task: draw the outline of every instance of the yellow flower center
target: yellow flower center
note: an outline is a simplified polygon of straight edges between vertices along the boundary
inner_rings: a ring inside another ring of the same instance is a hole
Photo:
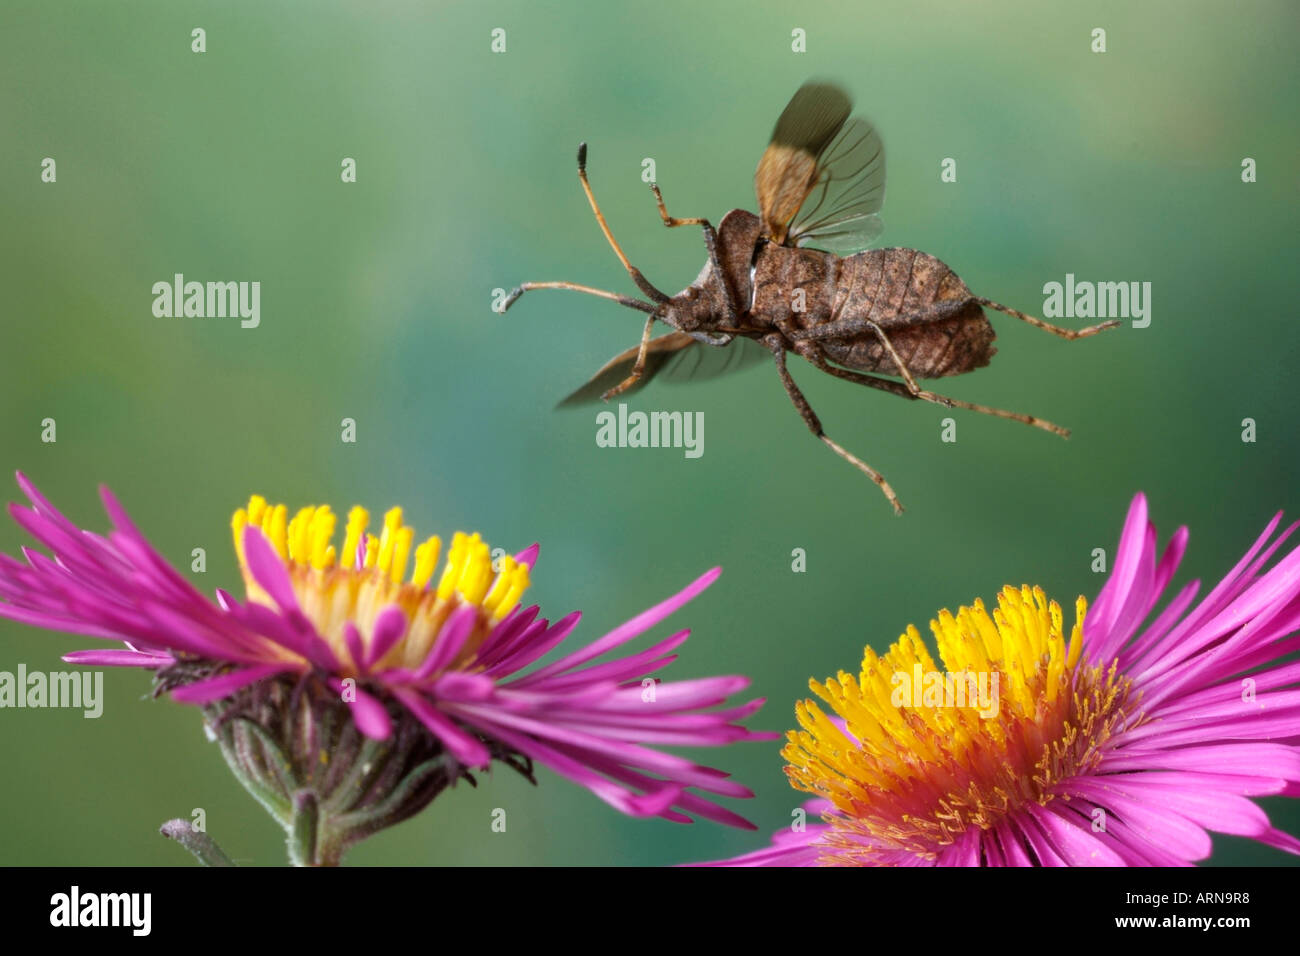
[[[810,699],[795,707],[801,731],[790,731],[783,753],[793,787],[831,800],[836,810],[826,816],[832,828],[822,840],[824,863],[869,864],[880,849],[901,850],[931,858],[974,826],[985,830],[1028,802],[1048,803],[1056,782],[1092,768],[1101,758],[1101,746],[1124,715],[1130,683],[1111,668],[1079,666],[1086,601],[1078,598],[1075,623],[1067,645],[1060,607],[1037,588],[1006,588],[991,616],[980,600],[954,615],[945,610],[930,624],[944,668],[938,669],[914,626],[881,658],[867,647],[859,676],[846,673],[809,686],[843,721],[849,737]]]
[[[416,668],[425,660],[448,616],[460,606],[474,605],[479,613],[470,639],[444,669],[471,670],[474,654],[494,625],[515,609],[529,584],[529,566],[503,554],[494,565],[490,549],[478,534],[455,533],[436,587],[430,587],[443,547],[435,535],[414,548],[414,563],[409,579],[404,581],[414,542],[414,531],[403,524],[400,507],[387,511],[380,535],[366,535],[370,514],[362,507],[353,507],[349,513],[340,557],[333,544],[337,518],[328,506],[301,508],[290,521],[285,504],[270,505],[257,494],[231,518],[235,545],[250,601],[273,607],[274,602],[252,577],[243,550],[243,531],[249,524],[259,528],[284,562],[301,609],[346,667],[343,677],[360,670],[360,662],[353,660],[344,636],[347,622],[355,624],[368,654],[378,613],[392,605],[400,606],[409,622],[406,634],[374,666],[378,668],[397,666]],[[364,554],[358,567],[358,549],[364,547]]]

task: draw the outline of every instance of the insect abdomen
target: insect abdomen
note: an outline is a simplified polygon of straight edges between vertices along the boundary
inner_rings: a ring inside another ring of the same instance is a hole
[[[867,317],[879,325],[915,378],[935,378],[958,374],[987,365],[995,351],[992,345],[995,334],[980,306],[974,301],[955,316],[907,327],[906,320],[945,300],[961,301],[972,298],[969,289],[942,261],[916,249],[893,248],[867,251],[839,260],[839,281],[829,313],[822,321]],[[899,370],[877,335],[869,331],[847,341],[824,341],[823,350],[834,362],[858,370],[898,376]]]

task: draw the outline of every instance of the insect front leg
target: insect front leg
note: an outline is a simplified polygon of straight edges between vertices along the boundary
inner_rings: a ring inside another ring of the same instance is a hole
[[[892,505],[896,514],[901,514],[904,510],[896,494],[883,476],[830,438],[824,432],[818,417],[789,373],[785,361],[787,342],[783,334],[773,334],[763,338],[763,343],[772,352],[780,379],[789,397],[813,434],[839,456],[860,470],[876,484]]]
[[[660,189],[656,183],[651,183],[650,187],[656,200],[658,210],[665,225],[670,228],[686,225],[701,225],[707,235],[716,235],[715,231],[706,218],[677,218],[669,215]]]
[[[677,218],[669,216],[658,183],[650,183],[651,189],[656,201],[658,210],[666,227],[672,228],[685,225],[698,225],[702,227],[705,242],[711,265],[722,286],[729,313],[728,320],[735,321],[740,317],[735,297],[721,264],[717,249],[717,232],[706,218]]]
[[[607,401],[631,388],[643,376],[653,326],[656,319],[652,314],[645,324],[637,356],[631,373],[620,383],[602,394],[602,400]]]

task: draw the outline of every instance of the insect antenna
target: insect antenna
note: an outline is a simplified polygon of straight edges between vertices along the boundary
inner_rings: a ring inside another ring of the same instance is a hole
[[[506,297],[500,309],[503,313],[526,292],[535,290],[554,289],[575,291],[600,297],[613,301],[623,306],[651,315],[655,314],[656,307],[640,300],[612,292],[565,281],[552,281],[550,282],[525,282],[514,288]]]
[[[632,265],[614,237],[598,204],[588,178],[586,169],[587,155],[587,143],[579,143],[577,158],[579,180],[600,228],[612,249],[629,275],[642,293],[656,303],[668,302],[670,298],[646,279],[639,269]]]

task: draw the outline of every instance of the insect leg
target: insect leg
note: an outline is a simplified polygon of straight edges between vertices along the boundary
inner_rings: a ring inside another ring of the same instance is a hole
[[[795,329],[782,322],[777,325],[786,337],[796,344],[796,351],[808,358],[808,353],[814,353],[820,358],[820,350],[815,347],[803,348],[798,346],[820,339],[850,337],[869,331],[877,337],[893,361],[909,392],[917,397],[936,400],[941,404],[951,405],[950,401],[922,390],[915,380],[903,359],[879,324],[869,319],[858,318],[841,320],[804,330]],[[808,335],[829,329],[834,331],[833,335]]]
[[[647,296],[656,303],[669,302],[669,297],[650,283],[636,267],[632,266],[612,234],[600,209],[588,180],[586,169],[587,146],[585,142],[579,145],[577,157],[580,182],[599,225],[606,238],[622,264],[638,287]]]
[[[937,401],[950,407],[957,407],[1000,418],[1016,421],[1051,432],[1067,439],[1071,433],[1068,429],[1036,416],[1004,410],[992,407],[937,395],[926,392],[917,397],[930,401]]]
[[[831,439],[824,433],[819,419],[790,375],[785,363],[785,343],[781,335],[773,335],[764,339],[764,344],[772,351],[778,374],[789,397],[813,434],[839,456],[853,465],[869,477],[881,490],[890,502],[896,514],[902,514],[903,508],[892,488],[882,475]]]
[[[909,328],[956,318],[969,309],[974,299],[945,299],[912,313],[883,318],[879,322],[868,318],[845,318],[802,329],[792,330],[786,334],[793,341],[820,341],[853,338],[868,331],[877,332],[883,327],[892,330]]]
[[[605,298],[627,307],[653,315],[655,308],[648,303],[615,293],[565,281],[554,281],[552,282],[526,282],[514,288],[504,300],[501,309],[503,313],[527,291],[550,289],[570,290]]]
[[[740,316],[734,295],[720,261],[717,249],[717,232],[706,218],[691,218],[683,219],[671,217],[667,212],[665,203],[657,183],[650,183],[657,204],[658,210],[665,225],[670,228],[686,225],[701,225],[710,262],[722,285],[729,312],[728,319],[735,320]]]
[[[635,384],[641,377],[644,371],[651,335],[656,318],[652,314],[645,325],[637,356],[631,374],[620,383],[602,394],[602,399],[606,401],[624,392]]]
[[[1002,312],[1043,330],[1070,340],[1091,336],[1105,330],[1116,327],[1121,324],[1119,320],[1109,320],[1099,324],[1076,330],[1067,329],[1050,324],[1042,320],[981,297],[974,297],[974,300],[982,305]]]
[[[1031,415],[1018,413],[967,402],[927,391],[911,392],[906,385],[867,374],[851,371],[830,364],[817,349],[809,347],[798,348],[798,353],[820,370],[842,379],[886,391],[904,398],[923,400],[938,404],[965,409],[1034,426],[1064,437],[1069,437],[1069,430],[1046,420]]]
[[[656,199],[658,210],[665,225],[669,228],[686,225],[702,225],[708,233],[713,233],[713,228],[706,218],[676,218],[669,215],[660,189],[656,183],[651,183],[650,187]]]

